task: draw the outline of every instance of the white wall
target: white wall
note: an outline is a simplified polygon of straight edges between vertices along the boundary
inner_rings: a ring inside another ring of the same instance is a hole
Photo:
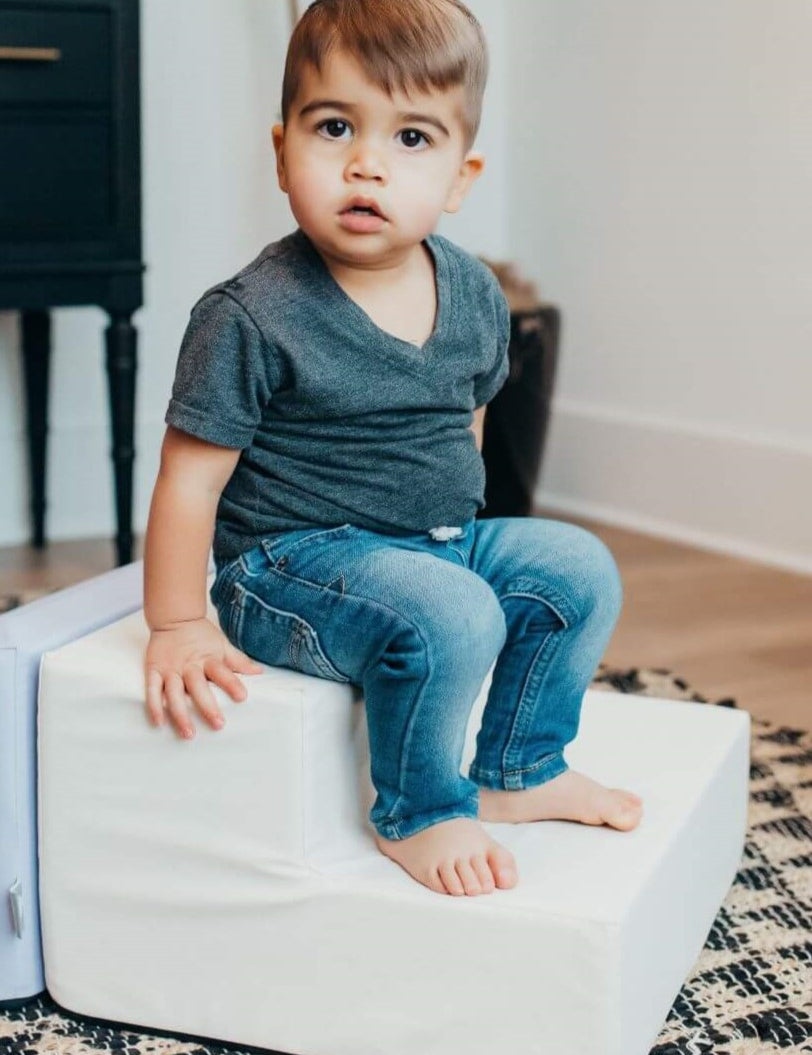
[[[438,228],[439,232],[470,251],[496,260],[510,257],[508,237],[509,168],[508,131],[505,119],[508,105],[508,8],[498,0],[467,0],[467,4],[481,24],[488,42],[490,69],[481,122],[475,149],[485,154],[485,166],[458,213],[443,216]]]
[[[812,204],[812,82],[807,68],[812,6],[798,3],[765,4],[759,0],[612,0],[508,0],[510,209],[508,242],[520,262],[564,312],[564,335],[550,441],[539,499],[549,505],[812,571]]]
[[[209,286],[239,270],[267,244],[292,230],[294,222],[285,197],[277,187],[269,128],[279,117],[282,69],[289,30],[288,0],[142,0],[142,117],[145,307],[134,316],[139,331],[134,526],[138,532],[145,528],[177,351],[192,303]],[[47,529],[50,539],[113,535],[114,529],[113,490],[103,345],[104,312],[94,308],[58,309],[52,315],[53,344],[47,498]],[[503,101],[506,85],[502,55],[506,33],[504,9],[485,0],[470,5],[482,19],[491,40],[494,87],[484,115],[478,146],[488,154],[488,169],[475,186],[463,211],[442,224],[440,230],[472,251],[499,255],[505,253],[506,213]],[[0,312],[0,464],[4,469],[4,485],[0,490],[0,546],[25,541],[28,536],[28,493],[17,316]]]

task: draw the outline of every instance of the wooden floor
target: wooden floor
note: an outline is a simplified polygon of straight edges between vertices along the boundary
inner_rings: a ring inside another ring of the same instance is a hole
[[[548,513],[551,517],[579,524],[598,535],[611,550],[620,569],[624,586],[624,609],[603,660],[614,667],[643,666],[666,668],[686,679],[701,694],[713,700],[732,696],[739,706],[764,719],[807,729],[812,728],[812,578],[574,517]]]
[[[609,546],[620,568],[624,584],[624,609],[603,661],[617,667],[663,667],[686,679],[696,691],[713,700],[729,697],[756,716],[802,728],[812,728],[812,578],[581,519],[538,510],[541,515],[578,524],[594,532]],[[113,547],[107,539],[53,543],[42,553],[24,547],[0,548],[0,593],[68,585],[114,566]]]

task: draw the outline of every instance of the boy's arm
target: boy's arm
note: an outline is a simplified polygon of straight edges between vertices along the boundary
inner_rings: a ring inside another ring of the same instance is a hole
[[[147,708],[155,725],[162,723],[164,697],[170,717],[181,734],[193,733],[185,702],[185,691],[215,728],[222,717],[207,682],[214,681],[235,699],[243,699],[245,691],[234,670],[253,674],[263,669],[234,647],[206,616],[206,583],[208,559],[219,497],[239,458],[240,451],[217,446],[188,435],[169,426],[163,442],[160,468],[152,497],[144,551],[144,575],[145,619],[151,631],[145,662]]]
[[[485,404],[473,411],[473,421],[470,427],[474,434],[477,450],[481,452],[482,448],[484,423],[485,413],[487,408]]]
[[[190,620],[206,618],[206,574],[217,506],[221,492],[232,473],[240,454],[239,450],[218,447],[168,426],[162,446],[160,467],[153,493],[145,542],[144,565],[145,615],[150,630],[162,629]]]

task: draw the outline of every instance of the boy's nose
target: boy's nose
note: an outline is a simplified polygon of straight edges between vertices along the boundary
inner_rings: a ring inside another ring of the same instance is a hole
[[[347,165],[346,174],[349,179],[372,179],[382,182],[387,182],[387,170],[380,153],[369,146],[359,144]]]

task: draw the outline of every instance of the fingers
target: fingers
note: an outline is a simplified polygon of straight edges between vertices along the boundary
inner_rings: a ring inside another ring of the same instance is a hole
[[[220,729],[224,723],[224,718],[209,687],[206,673],[204,673],[204,669],[198,666],[187,668],[185,680],[187,689],[193,701],[202,715],[213,729]]]
[[[156,727],[163,724],[164,709],[162,697],[163,683],[163,678],[159,670],[150,667],[146,672],[146,703],[149,720]]]
[[[232,647],[228,650],[227,657],[228,661],[231,665],[231,669],[243,674],[255,674],[262,673],[265,669],[262,664],[254,660],[243,652],[236,648]]]
[[[164,681],[164,692],[170,719],[181,736],[186,739],[194,738],[195,733],[193,725],[189,717],[185,699],[185,692],[183,678],[176,672],[169,672]]]
[[[247,690],[237,674],[257,674],[264,670],[263,666],[234,647],[226,652],[226,660],[210,658],[201,663],[187,664],[181,673],[177,670],[163,671],[154,666],[146,668],[146,705],[149,720],[154,727],[162,726],[166,714],[180,736],[190,740],[196,733],[190,716],[187,695],[211,728],[218,731],[226,722],[211,690],[209,681],[221,688],[236,702],[243,702],[247,696]]]
[[[247,697],[247,690],[230,666],[221,660],[211,659],[205,663],[204,669],[206,677],[223,689],[236,702],[241,702]]]

